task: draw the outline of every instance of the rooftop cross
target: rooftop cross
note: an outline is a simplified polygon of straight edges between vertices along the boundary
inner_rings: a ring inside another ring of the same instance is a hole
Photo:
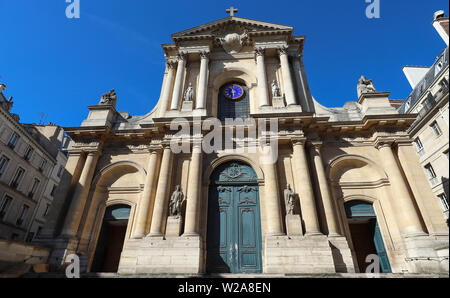
[[[235,15],[233,14],[238,12],[238,9],[237,9],[232,6],[230,8],[225,11],[228,13],[230,13],[230,16],[234,16]]]

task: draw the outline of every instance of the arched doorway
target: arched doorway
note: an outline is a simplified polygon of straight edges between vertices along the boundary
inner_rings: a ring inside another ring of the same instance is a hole
[[[210,273],[262,273],[262,246],[259,195],[259,188],[255,171],[249,165],[236,161],[231,161],[223,164],[216,168],[210,178],[208,209],[207,240],[207,257],[206,271]]]
[[[124,243],[131,207],[127,205],[119,204],[121,205],[113,205],[106,208],[104,217],[97,244],[93,261],[91,268],[91,272],[117,272]]]
[[[380,273],[390,273],[391,269],[389,261],[374,210],[372,204],[358,200],[354,200],[345,203],[345,210],[350,231],[352,241],[359,269],[361,273],[366,272],[366,267],[372,263],[366,261],[366,257],[371,254],[379,255]]]
[[[244,84],[239,82],[229,82],[222,86],[219,91],[218,100],[218,116],[219,120],[223,121],[227,118],[233,119],[240,118],[245,119],[249,117],[250,113],[249,95],[249,91],[248,87]]]

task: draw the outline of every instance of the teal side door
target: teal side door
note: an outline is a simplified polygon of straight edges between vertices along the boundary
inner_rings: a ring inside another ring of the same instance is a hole
[[[217,175],[210,187],[209,193],[207,243],[207,271],[213,273],[221,272],[236,273],[262,273],[260,208],[259,210],[259,189],[253,169],[245,164],[234,163],[224,165],[217,170],[222,173]]]
[[[378,223],[375,218],[375,225],[374,242],[379,258],[381,270],[382,273],[390,273],[392,272],[391,268],[387,254],[383,241],[380,229]]]

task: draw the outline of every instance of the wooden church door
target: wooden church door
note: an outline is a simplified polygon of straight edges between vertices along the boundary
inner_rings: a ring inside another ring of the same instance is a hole
[[[259,189],[256,174],[250,166],[241,163],[234,162],[221,165],[213,174],[209,194],[207,240],[207,272],[238,273],[258,273],[262,272],[260,207],[259,209]]]

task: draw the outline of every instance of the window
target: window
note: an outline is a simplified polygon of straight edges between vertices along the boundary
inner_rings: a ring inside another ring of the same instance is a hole
[[[13,198],[7,195],[6,195],[3,201],[0,206],[0,220],[3,220],[6,215],[7,212],[13,200]]]
[[[65,169],[61,166],[60,166],[57,173],[57,177],[59,177],[59,179],[62,175],[63,169]]]
[[[25,160],[28,161],[30,160],[34,151],[34,149],[30,146],[32,145],[29,145],[26,150],[24,157]]]
[[[444,211],[448,211],[449,209],[449,202],[447,197],[445,193],[443,193],[438,196],[444,209]]]
[[[46,208],[43,214],[43,217],[47,216],[48,213],[50,209],[50,204],[46,204]]]
[[[53,185],[52,189],[50,193],[51,196],[54,196],[57,186],[58,185]]]
[[[420,138],[416,138],[414,141],[417,147],[418,151],[422,151],[424,149],[423,146],[422,142],[421,142]]]
[[[39,167],[39,171],[42,172],[45,170],[45,167],[47,163],[47,160],[43,159],[42,160]]]
[[[449,158],[449,150],[448,150],[444,152],[445,155],[448,160]],[[1,177],[1,173],[0,175]]]
[[[410,107],[411,101],[411,99],[408,99],[405,104],[405,112],[409,112],[408,111]]]
[[[431,126],[436,136],[440,136],[442,133],[442,132],[437,122],[435,121],[429,126]]]
[[[29,232],[25,241],[28,242],[32,242],[32,241],[34,237],[34,232]]]
[[[11,235],[11,240],[13,240],[13,241],[18,239],[19,235],[20,234],[14,233]]]
[[[433,168],[431,164],[427,164],[426,166],[425,164],[425,168],[428,174],[429,178],[429,179],[436,178],[436,175]]]
[[[24,222],[24,220],[28,212],[29,208],[30,207],[24,204],[22,207],[22,209],[18,218],[17,219],[16,224],[17,226],[21,226]]]
[[[23,168],[19,167],[10,185],[13,189],[17,189],[24,175],[25,171]]]
[[[39,236],[40,235],[42,230],[42,226],[39,226],[36,232],[36,236]]]
[[[6,169],[8,165],[10,160],[5,156],[1,156],[3,157],[0,157],[0,177],[2,176]]]
[[[28,195],[29,198],[33,198],[35,194],[40,183],[40,181],[39,180],[35,178],[32,185],[31,189]]]
[[[18,140],[20,137],[14,132],[13,132],[10,138],[8,143],[8,147],[11,147],[9,148],[14,149],[16,147]]]

